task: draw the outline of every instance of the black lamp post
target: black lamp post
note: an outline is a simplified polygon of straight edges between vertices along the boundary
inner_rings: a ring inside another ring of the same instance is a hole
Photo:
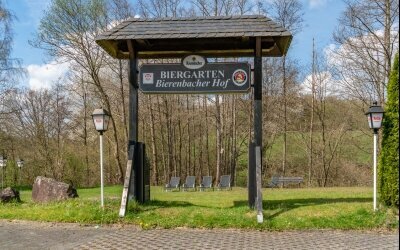
[[[3,184],[4,180],[4,171],[6,166],[7,160],[7,158],[2,156],[1,154],[0,157],[0,166],[2,170],[2,182],[1,186],[2,190],[4,188]]]
[[[100,134],[100,155],[101,185],[101,207],[104,208],[104,186],[103,167],[103,141],[102,137],[104,132],[108,129],[108,126],[110,117],[109,112],[101,108],[99,109],[95,109],[92,115],[93,120],[95,128]]]
[[[381,127],[383,118],[384,111],[381,106],[377,105],[377,102],[375,101],[372,106],[371,105],[366,115],[368,119],[368,123],[370,128],[373,129],[374,137],[374,143],[373,164],[373,196],[373,208],[375,212],[377,208],[377,139],[378,131]]]

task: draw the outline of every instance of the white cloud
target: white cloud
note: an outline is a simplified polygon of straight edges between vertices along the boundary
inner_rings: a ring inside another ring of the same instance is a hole
[[[309,5],[310,9],[315,9],[320,7],[325,6],[328,1],[329,0],[309,0]]]
[[[29,85],[30,89],[35,90],[46,88],[50,88],[52,84],[64,76],[67,72],[69,67],[69,63],[58,63],[54,61],[48,64],[36,65],[38,64],[32,64],[27,67],[28,74],[29,80]]]
[[[337,46],[333,44],[328,45],[324,50],[324,52],[328,60],[328,63],[338,66],[346,66],[346,64],[357,59],[361,61],[361,66],[366,59],[371,57],[382,64],[385,56],[385,52],[380,41],[384,41],[384,30],[377,30],[373,34],[369,34],[359,37],[353,37],[347,40],[347,43]],[[398,30],[391,30],[393,46],[393,51],[397,51],[399,46],[398,45]],[[357,46],[358,50],[350,49]]]
[[[382,66],[384,63],[385,52],[380,41],[383,41],[384,31],[382,30],[377,30],[373,34],[369,34],[358,37],[352,37],[347,40],[346,43],[339,45],[329,44],[324,50],[324,54],[326,59],[326,63],[332,68],[338,88],[342,89],[342,94],[346,96],[369,99],[368,98],[376,99],[381,87],[381,82],[385,82],[385,70]],[[393,30],[392,32],[393,50],[398,51],[398,30]]]
[[[317,72],[314,77],[314,87],[317,97],[322,98],[328,96],[339,96],[341,95],[343,90],[342,90],[340,86],[338,86],[331,73],[331,72],[327,71],[323,71],[321,72]],[[305,94],[311,94],[312,92],[312,82],[313,78],[311,74],[306,76],[302,84],[301,85],[302,87],[301,92]]]

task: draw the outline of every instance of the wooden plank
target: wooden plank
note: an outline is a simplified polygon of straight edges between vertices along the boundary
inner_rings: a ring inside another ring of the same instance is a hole
[[[123,190],[122,194],[121,205],[119,213],[119,217],[124,217],[126,213],[126,209],[128,205],[128,199],[131,182],[131,174],[133,165],[134,151],[135,147],[134,145],[130,145],[128,156],[127,166],[126,171],[124,182]]]
[[[261,169],[261,148],[260,146],[256,146],[255,150],[256,158],[256,170],[257,190],[257,221],[258,223],[262,223],[263,221],[263,213],[262,200],[261,181],[262,176]]]

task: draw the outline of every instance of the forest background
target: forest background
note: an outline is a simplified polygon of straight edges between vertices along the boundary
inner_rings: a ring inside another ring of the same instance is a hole
[[[34,40],[30,41],[33,47],[43,49],[58,62],[69,62],[69,72],[49,89],[31,90],[20,87],[19,82],[26,72],[19,59],[11,58],[13,14],[0,2],[0,112],[0,155],[8,157],[7,165],[3,170],[5,186],[18,184],[31,185],[36,176],[41,175],[72,183],[79,187],[97,186],[100,180],[98,142],[98,134],[94,129],[90,115],[95,108],[102,107],[110,111],[112,117],[109,129],[105,134],[105,154],[106,184],[121,184],[125,173],[128,130],[128,82],[127,61],[110,58],[95,42],[95,36],[132,16],[148,18],[263,14],[290,31],[294,38],[303,27],[304,8],[299,0],[252,1],[248,0],[136,0],[52,0],[42,18]],[[291,57],[290,49],[284,58],[263,58],[263,184],[267,185],[272,175],[303,176],[307,186],[364,186],[372,183],[372,135],[364,114],[374,99],[385,107],[387,85],[391,65],[398,48],[398,30],[399,2],[395,0],[345,0],[346,8],[338,20],[337,27],[332,36],[338,48],[325,52],[313,46],[312,63],[305,67]],[[211,175],[216,182],[221,174],[231,174],[233,185],[246,186],[247,178],[248,146],[252,139],[253,99],[251,92],[245,94],[215,95],[139,95],[139,140],[146,143],[148,163],[151,170],[151,184],[163,185],[173,176],[196,175],[199,181],[202,175]],[[18,169],[16,162],[21,157],[25,162],[23,169]],[[253,63],[252,57],[239,60]],[[238,58],[225,58],[219,60],[234,61]],[[157,61],[143,60],[139,63],[152,63]],[[174,62],[170,59],[161,63]]]

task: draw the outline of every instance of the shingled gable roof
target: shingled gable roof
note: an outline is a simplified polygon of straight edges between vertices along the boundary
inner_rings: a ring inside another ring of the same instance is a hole
[[[227,16],[205,17],[163,18],[151,19],[131,18],[98,36],[95,41],[112,56],[116,58],[124,59],[129,57],[127,41],[133,39],[135,48],[138,52],[138,58],[160,58],[175,57],[194,52],[201,55],[217,57],[250,56],[254,56],[255,41],[255,37],[261,37],[262,41],[262,52],[263,56],[282,56],[286,53],[291,41],[292,37],[291,33],[265,16],[257,15],[250,15],[246,16]]]

